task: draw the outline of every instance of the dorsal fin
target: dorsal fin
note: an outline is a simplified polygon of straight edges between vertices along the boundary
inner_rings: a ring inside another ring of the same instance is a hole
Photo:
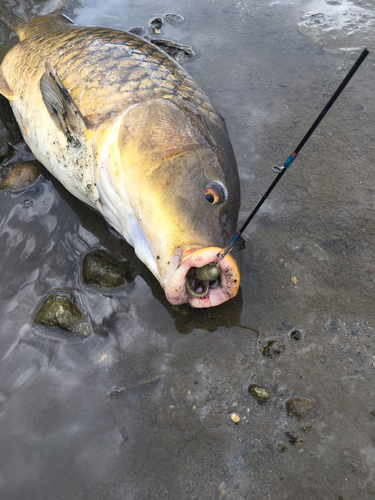
[[[55,69],[51,65],[48,59],[45,65],[46,70],[41,79],[40,84],[40,88],[43,100],[49,112],[57,127],[61,129],[65,135],[69,144],[76,147],[82,146],[81,140],[86,131],[91,128],[89,120],[83,117],[80,111],[67,90],[62,83]]]
[[[15,29],[21,41],[32,36],[49,32],[61,30],[78,26],[64,14],[56,13],[51,13],[46,15],[35,18],[27,22],[20,25]]]

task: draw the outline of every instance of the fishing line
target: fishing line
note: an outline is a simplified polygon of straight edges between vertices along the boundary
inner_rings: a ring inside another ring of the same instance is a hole
[[[272,167],[273,171],[278,174],[268,189],[249,216],[233,236],[231,241],[224,249],[217,253],[216,257],[217,261],[223,260],[228,253],[232,250],[235,244],[245,229],[281,178],[294,161],[301,150],[313,133],[322,120],[351,79],[369,53],[369,51],[365,48],[353,66],[337,89],[302,139],[296,148],[287,159],[282,167],[276,166]]]

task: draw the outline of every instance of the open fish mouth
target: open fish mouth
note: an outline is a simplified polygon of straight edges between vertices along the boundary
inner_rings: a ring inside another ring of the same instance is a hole
[[[184,303],[188,303],[196,308],[207,308],[216,306],[234,297],[238,292],[240,281],[240,272],[237,264],[229,254],[222,260],[217,263],[220,269],[220,273],[217,278],[206,283],[194,277],[194,269],[203,267],[217,261],[216,256],[221,249],[217,247],[207,247],[203,248],[193,247],[182,247],[182,256],[180,264],[169,279],[165,287],[165,293],[169,302],[174,305],[179,305]]]

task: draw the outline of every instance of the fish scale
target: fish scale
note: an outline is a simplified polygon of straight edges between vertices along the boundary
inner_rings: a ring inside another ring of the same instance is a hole
[[[154,46],[135,36],[118,30],[115,37],[110,29],[94,27],[92,28],[75,28],[33,36],[23,41],[10,50],[13,72],[8,74],[6,62],[3,68],[11,88],[19,90],[18,82],[27,79],[34,81],[39,79],[44,70],[44,61],[48,55],[52,64],[57,70],[61,80],[84,116],[89,116],[92,126],[97,127],[118,109],[122,109],[132,104],[153,98],[170,97],[171,91],[176,93],[181,99],[187,100],[211,115],[211,119],[218,120],[218,116],[207,98],[187,73],[166,55]],[[118,92],[113,92],[113,86],[117,86]],[[86,68],[82,79],[82,66]],[[111,84],[107,86],[109,74]],[[25,64],[26,59],[30,64]],[[100,113],[95,112],[100,108]]]
[[[225,123],[204,93],[182,67],[154,45],[132,34],[108,28],[94,27],[79,27],[59,14],[51,14],[29,21],[18,30],[21,42],[9,51],[0,67],[0,91],[10,102],[26,142],[35,156],[72,194],[98,211],[134,248],[137,255],[148,267],[163,287],[168,301],[176,305],[188,302],[195,307],[209,307],[217,305],[236,295],[240,280],[240,272],[235,258],[228,256],[217,266],[217,280],[206,279],[205,294],[195,292],[196,280],[188,286],[187,275],[190,269],[204,267],[214,261],[218,252],[235,228],[240,203],[238,170]]]

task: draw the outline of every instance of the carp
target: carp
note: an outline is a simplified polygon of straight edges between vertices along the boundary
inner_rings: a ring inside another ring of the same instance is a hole
[[[240,273],[238,261],[230,255],[218,262],[218,275],[208,279],[204,292],[198,293],[202,286],[193,271],[216,261],[216,255],[235,232],[240,202],[238,169],[225,123],[202,90],[179,64],[153,44],[131,33],[111,28],[79,26],[62,14],[52,13],[24,23],[17,30],[20,40],[5,56],[0,68],[0,93],[8,99],[25,140],[35,157],[76,197],[103,215],[108,223],[134,247],[136,254],[158,279],[169,302],[175,306],[186,302],[197,308],[216,306],[235,296],[240,285]]]

